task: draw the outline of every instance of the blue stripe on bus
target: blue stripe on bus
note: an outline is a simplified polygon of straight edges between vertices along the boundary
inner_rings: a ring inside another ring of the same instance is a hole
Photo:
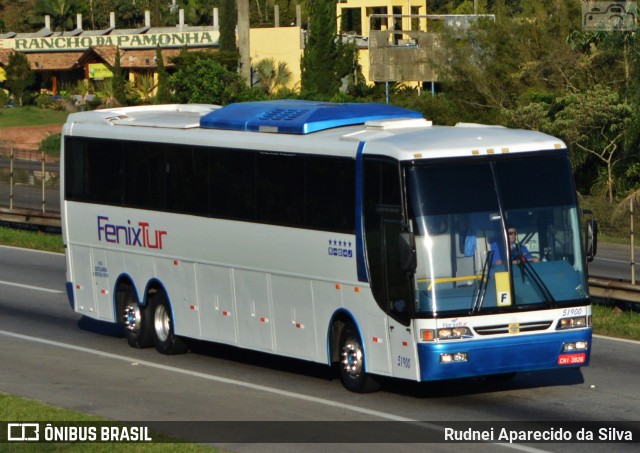
[[[71,306],[71,308],[75,310],[74,296],[73,293],[73,283],[71,282],[66,282],[66,290],[69,302]]]
[[[566,365],[558,365],[558,359],[562,351],[563,342],[589,341],[589,349],[582,351],[571,351],[572,354],[586,352],[586,360],[578,366],[587,366],[589,362],[589,356],[592,337],[592,330],[585,330],[553,333],[538,335],[516,335],[512,337],[486,340],[462,341],[453,341],[445,343],[418,343],[418,351],[421,381],[443,380],[475,376],[571,367]],[[440,355],[444,353],[455,353],[466,352],[469,358],[468,362],[440,363]]]
[[[356,157],[356,198],[355,202],[356,228],[356,259],[358,280],[361,282],[369,282],[365,256],[364,236],[363,225],[363,153],[366,142],[359,142]]]

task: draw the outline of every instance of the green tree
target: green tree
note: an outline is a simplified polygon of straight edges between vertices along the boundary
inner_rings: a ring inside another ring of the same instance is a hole
[[[118,28],[134,28],[143,26],[144,22],[144,11],[142,2],[135,2],[127,0],[117,0],[112,3],[112,10],[114,10],[116,14]]]
[[[9,57],[7,66],[5,70],[6,74],[6,79],[5,84],[7,88],[13,95],[15,100],[19,106],[23,106],[27,102],[30,95],[29,89],[36,82],[36,74],[31,68],[27,58],[23,53],[17,52],[12,52]]]
[[[572,50],[563,40],[574,30],[579,27],[579,5],[569,0],[546,0],[539,2],[522,2],[522,8],[527,8],[517,17],[508,14],[503,2],[494,4],[495,20],[481,20],[466,30],[446,30],[442,36],[442,56],[436,60],[437,70],[443,89],[458,105],[462,115],[472,113],[479,120],[485,122],[500,122],[502,110],[515,108],[519,103],[528,103],[534,98],[545,97],[552,98],[592,86],[584,83],[584,63],[580,61],[580,54]]]
[[[352,67],[353,59],[336,34],[336,7],[334,1],[326,0],[309,0],[308,7],[311,15],[310,26],[301,60],[301,89],[303,97],[313,97],[330,98],[336,94],[340,88],[341,80]]]
[[[164,60],[159,45],[156,49],[156,58],[158,79],[157,86],[156,101],[161,104],[165,104],[171,102],[171,93],[169,83],[169,75],[164,63]]]
[[[227,69],[231,71],[237,71],[240,57],[239,51],[236,45],[236,37],[237,11],[236,0],[220,0],[219,9],[219,49],[216,59],[221,64]]]
[[[274,20],[273,11],[274,5],[279,5],[279,10],[280,22],[281,26],[286,26],[290,24],[294,24],[296,20],[296,2],[289,0],[250,0],[250,19],[251,27],[255,27],[258,28],[274,24]],[[305,17],[304,12],[303,13],[303,17]]]
[[[237,9],[235,0],[220,0],[219,11],[219,27],[220,31],[219,42],[219,48],[220,52],[233,52],[237,53],[236,40],[236,36],[235,32],[237,21]]]
[[[578,166],[589,162],[592,157],[605,168],[604,177],[605,194],[609,202],[613,204],[615,191],[614,165],[619,161],[625,134],[630,126],[631,119],[633,114],[631,105],[621,101],[618,93],[605,86],[597,86],[592,89],[575,95],[569,95],[559,100],[559,104],[565,106],[556,115],[550,130],[566,141],[569,145],[574,158],[573,162]]]
[[[120,28],[141,26],[144,19],[144,9],[150,10],[152,14],[152,25],[159,25],[163,22],[158,19],[158,7],[161,8],[160,16],[169,8],[157,4],[157,0],[138,2],[130,0],[84,0],[86,17],[90,24],[92,29],[105,29],[109,27],[110,23],[110,13],[114,11],[116,18],[116,27]]]
[[[185,64],[180,64],[170,78],[175,100],[181,103],[210,103],[222,105],[243,100],[246,98],[248,90],[242,78],[235,73],[227,70],[220,64],[209,58],[195,58]]]
[[[625,141],[625,152],[621,166],[625,169],[624,179],[630,190],[635,190],[637,195],[640,197],[640,97],[640,84],[631,82],[628,97],[634,113],[632,119]],[[630,46],[630,53],[636,57],[630,60],[630,76],[632,80],[638,80],[640,77],[640,45],[640,39],[636,34]]]
[[[199,59],[210,59],[215,61],[223,66],[228,70],[234,72],[237,70],[238,54],[235,53],[206,50],[200,51],[189,51],[185,46],[179,54],[171,59],[171,62],[177,67],[191,64]]]
[[[117,0],[90,0],[87,9],[87,20],[91,25],[91,29],[95,30],[108,28],[110,18],[109,13],[116,10],[114,8]]]
[[[0,12],[3,21],[7,29],[3,29],[3,33],[11,31],[16,32],[30,32],[34,31],[30,20],[33,20],[32,0],[2,0],[3,9]]]
[[[611,204],[617,194],[623,194],[629,190],[625,180],[630,174],[623,168],[616,169],[624,158],[625,136],[632,126],[633,110],[631,105],[622,101],[619,93],[609,87],[598,85],[593,88],[576,94],[566,94],[549,102],[532,102],[507,112],[509,119],[507,126],[537,130],[557,136],[565,141],[569,148],[571,161],[579,191],[586,193],[603,194]]]
[[[127,103],[125,74],[121,66],[121,57],[120,53],[119,48],[116,49],[115,62],[113,68],[111,68],[113,74],[112,83],[113,92],[113,96],[118,103],[122,105],[126,105]]]
[[[146,0],[146,6],[143,8],[150,11],[150,18],[152,26],[159,26],[167,24],[167,20],[169,15],[170,2],[165,1],[161,0]]]
[[[191,25],[210,25],[212,21],[212,15],[214,6],[218,6],[219,1],[211,0],[181,0],[176,3],[184,9],[185,19],[186,22]]]
[[[542,101],[533,101],[528,104],[524,104],[519,106],[513,110],[506,111],[505,115],[507,118],[506,125],[510,127],[540,131],[540,132],[551,133],[552,120],[550,117],[552,108],[550,103]]]

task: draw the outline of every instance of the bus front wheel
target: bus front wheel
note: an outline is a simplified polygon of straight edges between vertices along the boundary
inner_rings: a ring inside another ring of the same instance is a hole
[[[155,346],[158,352],[168,355],[179,354],[186,352],[187,348],[186,342],[174,334],[173,322],[169,305],[165,296],[160,293],[154,297],[151,307],[153,307],[153,334]]]
[[[364,351],[361,338],[353,324],[347,324],[341,333],[339,343],[340,361],[339,366],[342,383],[347,390],[357,393],[367,393],[375,391],[379,389],[379,384],[374,378],[365,372],[365,364]]]

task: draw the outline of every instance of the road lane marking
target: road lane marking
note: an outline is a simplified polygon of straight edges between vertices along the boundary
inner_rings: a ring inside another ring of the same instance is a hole
[[[56,252],[41,250],[12,246],[4,245],[0,245],[0,248],[14,249],[14,250],[26,252],[31,252],[35,253],[46,254],[57,255],[63,257],[65,256],[64,252]]]
[[[597,261],[605,261],[619,263],[623,263],[629,265],[632,263],[628,260],[624,260],[611,258],[594,258],[594,263]],[[639,265],[640,263],[635,263],[635,265]]]
[[[0,285],[12,286],[17,287],[34,290],[45,292],[58,294],[62,294],[66,292],[64,291],[51,289],[35,286],[17,283],[5,281],[0,281]]]
[[[640,341],[628,339],[612,337],[595,334],[591,335],[595,338],[601,338],[599,339],[609,340],[627,343],[631,344],[640,345]]]
[[[369,409],[289,391],[247,382],[180,368],[101,351],[61,342],[0,330],[0,335],[43,344],[60,348],[82,352],[120,361],[142,365],[161,370],[185,375],[225,384],[237,386],[305,401],[377,417],[388,420],[413,423],[419,426],[441,432],[445,430],[444,426],[439,425],[401,416],[395,414]],[[530,453],[548,453],[548,451],[514,443],[499,443],[487,442],[485,443]]]

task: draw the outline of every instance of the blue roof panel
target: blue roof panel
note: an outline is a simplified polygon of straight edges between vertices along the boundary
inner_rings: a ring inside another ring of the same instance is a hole
[[[400,118],[423,118],[422,113],[387,104],[371,103],[334,103],[298,100],[279,100],[275,101],[252,102],[231,104],[202,116],[199,125],[203,128],[243,131],[284,133],[291,134],[307,134],[331,128],[365,123],[366,121]]]

